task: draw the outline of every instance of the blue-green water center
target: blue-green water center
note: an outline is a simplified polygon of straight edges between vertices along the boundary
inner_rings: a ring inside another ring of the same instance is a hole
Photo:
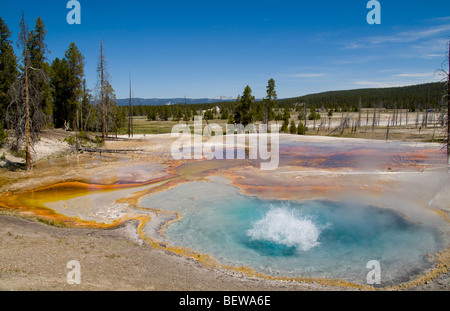
[[[338,278],[365,284],[368,271],[367,263],[372,260],[380,261],[381,268],[381,279],[383,286],[409,280],[432,265],[429,255],[437,252],[442,246],[440,234],[436,229],[409,221],[394,211],[361,203],[335,202],[326,200],[290,201],[265,200],[240,194],[237,188],[227,184],[214,182],[190,182],[142,199],[140,205],[169,211],[178,211],[183,215],[183,219],[170,225],[165,232],[167,241],[173,245],[186,247],[212,256],[224,264],[248,266],[268,275],[294,277],[298,276],[313,277]]]

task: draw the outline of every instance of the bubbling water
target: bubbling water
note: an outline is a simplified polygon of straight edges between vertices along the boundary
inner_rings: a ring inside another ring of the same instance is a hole
[[[335,202],[324,200],[292,201],[265,200],[240,194],[235,187],[218,182],[190,182],[146,197],[141,200],[140,205],[168,211],[179,211],[183,217],[181,221],[170,224],[165,231],[166,241],[173,245],[186,247],[212,256],[223,264],[248,266],[258,271],[275,276],[294,276],[337,278],[358,282],[366,282],[367,263],[372,260],[378,260],[382,266],[383,285],[388,285],[407,280],[432,266],[426,255],[436,253],[441,247],[440,235],[434,228],[411,222],[394,211],[362,203]]]
[[[320,244],[318,240],[320,235],[320,230],[309,217],[304,216],[298,211],[290,209],[287,206],[277,207],[272,204],[270,210],[265,214],[263,218],[253,222],[251,229],[247,230],[247,235],[253,240],[261,240],[284,245],[288,247],[294,247],[298,250],[307,251]]]

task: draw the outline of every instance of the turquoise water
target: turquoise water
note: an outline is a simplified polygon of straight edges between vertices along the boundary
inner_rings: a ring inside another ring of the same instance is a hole
[[[237,189],[227,184],[212,182],[191,182],[142,199],[141,205],[166,210],[176,210],[181,212],[183,219],[170,225],[165,232],[168,242],[173,245],[187,247],[212,256],[224,264],[245,265],[267,274],[275,276],[296,276],[338,278],[365,284],[367,274],[370,270],[366,266],[370,260],[380,261],[382,285],[389,285],[410,279],[425,269],[431,267],[431,263],[427,258],[427,253],[433,254],[441,248],[440,235],[435,229],[410,222],[393,211],[359,203],[337,202],[318,200],[300,202],[288,201],[264,200],[240,194]]]

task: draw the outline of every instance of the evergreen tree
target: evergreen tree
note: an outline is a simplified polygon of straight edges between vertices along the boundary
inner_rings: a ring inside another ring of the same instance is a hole
[[[227,110],[224,106],[221,111],[221,115],[220,119],[225,120],[227,120],[229,116],[228,108]]]
[[[188,124],[188,122],[191,118],[191,114],[192,112],[190,107],[187,107],[185,104],[184,110],[183,121],[187,123],[185,124]]]
[[[203,118],[206,122],[208,120],[212,120],[214,119],[214,115],[211,109],[209,109],[205,111]]]
[[[282,126],[280,130],[282,132],[288,133],[289,131],[289,123],[290,115],[289,108],[285,108],[284,110],[283,108],[283,117],[282,115],[283,122]]]
[[[274,79],[268,79],[268,84],[266,88],[267,97],[263,99],[263,114],[264,112],[263,119],[263,123],[268,124],[269,121],[274,119],[273,107],[274,109],[275,107],[275,102],[277,98],[277,95],[275,89],[275,83]]]
[[[54,123],[56,127],[63,127],[65,122],[68,117],[68,112],[67,101],[70,96],[70,91],[69,87],[68,82],[70,78],[70,69],[67,61],[64,59],[55,58],[51,65],[50,84],[51,84],[53,101],[54,107],[53,111],[53,115]]]
[[[66,50],[64,59],[55,58],[51,65],[50,83],[52,88],[53,106],[53,116],[55,127],[61,127],[67,124],[72,129],[78,129],[77,118],[77,113],[80,108],[83,95],[84,58],[78,49],[75,43],[71,43],[68,49]]]
[[[316,110],[313,106],[310,111],[310,115],[308,117],[309,120],[320,120],[321,118],[321,117],[320,113],[316,112]]]
[[[302,122],[300,121],[297,128],[297,134],[300,135],[305,135],[306,133],[306,128]]]
[[[27,47],[30,59],[30,66],[35,69],[42,70],[45,75],[41,75],[30,77],[30,83],[35,86],[40,92],[41,101],[40,106],[41,111],[45,114],[48,122],[52,114],[52,102],[50,86],[48,83],[48,79],[50,71],[50,66],[46,60],[46,56],[48,49],[45,41],[45,37],[47,33],[44,23],[40,17],[38,16],[34,30],[29,33],[28,38]]]
[[[156,121],[156,116],[157,118],[155,108],[151,107],[148,111],[147,113],[147,117],[148,121]]]
[[[109,81],[106,81],[104,91],[105,110],[106,114],[105,118],[106,120],[106,136],[108,136],[108,133],[112,131],[117,133],[118,128],[122,126],[120,118],[117,117],[118,111],[115,92]]]
[[[295,120],[292,120],[289,128],[289,133],[292,134],[297,134],[297,127],[294,121]]]
[[[81,98],[83,94],[82,86],[84,74],[84,57],[79,50],[73,41],[69,46],[68,50],[66,50],[65,57],[69,70],[68,89],[69,96],[67,99],[67,112],[66,119],[72,129],[78,128],[77,123],[77,111],[80,107]]]
[[[87,89],[86,82],[85,78],[84,80],[83,78],[82,88],[83,94],[81,103],[80,114],[80,129],[84,130],[85,132],[88,128],[92,130],[94,126],[93,119],[95,116],[93,113],[94,108],[91,102],[93,98],[91,94],[91,90]]]
[[[239,124],[241,124],[245,126],[253,122],[253,115],[251,114],[254,103],[255,98],[256,97],[252,96],[252,92],[251,88],[247,85],[244,91],[242,96],[239,99],[235,108],[234,121]]]
[[[0,114],[2,125],[5,119],[5,115],[6,109],[11,101],[11,97],[7,94],[11,86],[19,76],[18,66],[18,62],[16,57],[12,46],[12,42],[10,38],[11,34],[6,23],[5,23],[0,16]]]

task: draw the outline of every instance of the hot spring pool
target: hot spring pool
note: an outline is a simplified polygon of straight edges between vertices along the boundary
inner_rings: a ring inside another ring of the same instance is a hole
[[[183,246],[212,256],[223,264],[239,266],[244,265],[271,276],[337,278],[365,284],[368,271],[367,263],[372,260],[380,261],[381,268],[381,283],[386,286],[409,280],[433,264],[426,254],[435,254],[442,246],[441,236],[437,229],[421,224],[410,222],[394,211],[360,203],[336,202],[325,200],[315,200],[299,202],[291,201],[264,200],[239,194],[238,189],[228,184],[204,181],[181,184],[171,189],[142,198],[139,205],[168,211],[178,211],[183,215],[183,219],[168,226],[165,231],[167,242],[175,246]]]

